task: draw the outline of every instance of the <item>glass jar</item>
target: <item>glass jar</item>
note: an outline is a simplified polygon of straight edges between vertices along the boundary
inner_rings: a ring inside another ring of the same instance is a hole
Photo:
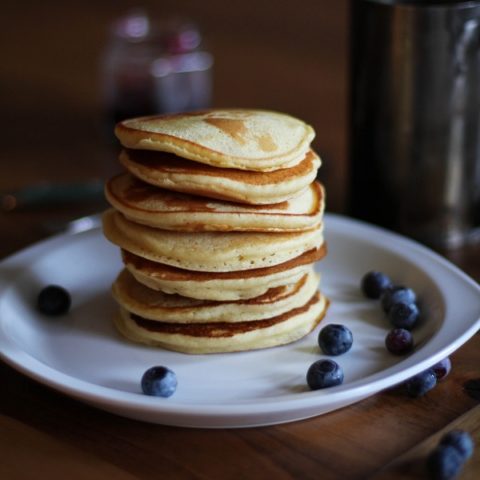
[[[102,89],[104,106],[108,122],[110,127],[122,119],[145,115],[202,109],[210,106],[212,87],[211,71],[213,63],[213,56],[202,48],[202,40],[199,30],[192,22],[176,19],[154,21],[142,11],[135,11],[119,19],[112,24],[108,43],[102,59]]]

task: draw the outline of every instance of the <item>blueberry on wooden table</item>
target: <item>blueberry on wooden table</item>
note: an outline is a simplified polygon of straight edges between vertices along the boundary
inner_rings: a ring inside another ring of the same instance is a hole
[[[321,329],[318,338],[318,343],[323,353],[335,356],[345,353],[352,347],[353,341],[352,333],[346,326],[339,324],[330,324]]]
[[[361,289],[364,294],[368,298],[375,299],[379,299],[384,292],[391,286],[391,281],[389,277],[383,273],[378,271],[370,271],[364,275],[361,281]]]
[[[465,462],[473,455],[474,445],[472,438],[468,432],[459,429],[455,429],[445,434],[441,439],[438,445],[429,455],[427,461],[427,466],[430,476],[433,480],[448,480],[456,478],[460,472]]]
[[[338,364],[332,360],[318,360],[309,367],[306,378],[308,386],[313,390],[321,389],[343,384],[344,376],[343,369]]]
[[[63,315],[69,311],[71,304],[71,298],[69,292],[63,287],[56,285],[49,285],[41,290],[37,298],[37,307],[40,312],[46,315],[53,316]]]
[[[440,445],[449,445],[453,447],[457,450],[464,460],[468,459],[473,455],[474,447],[474,443],[472,438],[469,433],[463,430],[456,429],[447,433],[442,437],[440,441]]]
[[[457,477],[463,466],[464,461],[458,451],[454,447],[447,445],[439,445],[429,454],[427,461],[427,467],[431,480],[451,480]]]
[[[177,378],[175,373],[167,367],[161,366],[154,366],[145,371],[141,380],[141,385],[143,393],[147,395],[163,397],[170,397],[176,391],[177,385]]]

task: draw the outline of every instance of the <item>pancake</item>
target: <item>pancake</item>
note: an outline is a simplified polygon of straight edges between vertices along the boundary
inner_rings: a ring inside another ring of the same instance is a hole
[[[198,324],[177,324],[147,320],[120,308],[120,312],[115,318],[115,325],[122,335],[133,341],[185,353],[194,354],[216,353],[242,351],[278,346],[296,341],[311,332],[318,324],[326,313],[328,302],[326,298],[317,291],[305,305],[269,319],[253,321],[230,323],[221,322]]]
[[[119,160],[132,175],[148,183],[165,189],[224,200],[253,204],[270,204],[282,202],[298,195],[314,181],[321,162],[318,156],[310,150],[301,162],[293,167],[276,170],[272,172],[255,172],[243,170],[214,167],[183,159],[175,155],[168,153],[134,150],[123,150],[120,154]]]
[[[178,295],[171,295],[148,288],[137,281],[126,269],[121,272],[112,286],[113,295],[119,305],[130,312],[147,319],[172,323],[198,323],[254,321],[273,317],[302,306],[312,297],[318,286],[319,278],[311,269],[298,282],[270,289],[264,294],[253,299],[230,302],[219,302],[198,300]]]
[[[269,289],[298,282],[311,269],[311,265],[326,255],[326,248],[324,244],[321,248],[309,251],[296,258],[282,264],[272,267],[236,272],[194,272],[160,264],[137,256],[126,251],[122,251],[122,255],[125,266],[133,275],[137,281],[152,289],[193,298],[218,301],[229,301],[254,298],[266,293]]]
[[[172,192],[149,185],[125,172],[109,180],[105,188],[105,195],[110,204],[128,219],[134,222],[161,229],[185,231],[248,231],[267,232],[307,230],[319,226],[322,218],[324,205],[324,192],[320,184],[313,182],[299,197],[280,204],[260,206],[249,206],[236,203],[220,202],[201,197]]]
[[[276,112],[258,110],[236,109],[219,109],[194,112],[135,118],[122,121],[115,128],[116,135],[125,148],[169,152],[184,158],[216,167],[266,172],[294,166],[303,160],[315,135],[314,130],[307,124],[291,116]]]
[[[230,232],[180,232],[156,229],[129,221],[121,214],[112,209],[103,214],[103,230],[106,238],[123,249],[150,260],[188,270],[211,272],[227,272],[262,268],[281,264],[323,244],[323,229],[319,227],[306,231],[282,233]]]

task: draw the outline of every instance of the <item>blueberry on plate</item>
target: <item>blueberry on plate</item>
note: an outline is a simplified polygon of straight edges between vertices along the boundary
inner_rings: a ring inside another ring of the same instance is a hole
[[[440,445],[448,445],[454,447],[465,461],[473,455],[474,447],[474,443],[472,438],[468,432],[459,429],[455,429],[447,433],[442,437],[440,441]]]
[[[408,395],[415,398],[420,397],[424,395],[436,386],[436,376],[432,369],[427,370],[422,372],[407,380],[405,383],[406,390]]]
[[[391,281],[389,277],[383,273],[378,271],[370,271],[364,275],[361,281],[361,287],[362,291],[367,298],[375,299],[379,299],[384,292],[391,286]]]
[[[402,302],[393,303],[388,312],[388,318],[391,323],[394,327],[410,330],[415,326],[419,317],[419,309],[415,303],[406,303],[402,301]]]
[[[308,369],[306,377],[308,385],[312,390],[321,389],[343,384],[344,376],[343,370],[335,361],[326,359],[328,360],[319,360],[313,363]]]
[[[319,331],[318,343],[323,353],[335,356],[345,353],[352,347],[353,339],[352,333],[346,326],[339,324],[329,324]]]
[[[462,469],[464,462],[464,460],[457,450],[453,447],[449,445],[439,445],[431,452],[427,459],[427,468],[432,479],[437,480],[450,480],[456,477]]]
[[[40,312],[46,315],[55,316],[64,314],[69,311],[71,304],[71,298],[69,292],[63,287],[56,285],[49,285],[41,290],[37,298],[37,307]]]
[[[384,291],[381,297],[381,304],[384,311],[388,313],[393,304],[400,302],[406,303],[408,304],[416,302],[417,298],[416,294],[412,289],[407,287],[398,285],[394,286],[392,285]]]
[[[451,361],[449,357],[444,358],[444,359],[432,366],[432,370],[433,370],[437,378],[437,381],[440,381],[444,379],[450,373],[452,366]]]
[[[143,393],[147,395],[163,397],[169,397],[176,391],[177,385],[177,378],[174,372],[166,367],[162,366],[154,366],[146,370],[141,379],[141,385]]]
[[[385,339],[385,345],[388,351],[396,355],[403,355],[409,352],[413,349],[414,343],[413,336],[410,331],[405,329],[399,328],[395,328],[388,333]]]

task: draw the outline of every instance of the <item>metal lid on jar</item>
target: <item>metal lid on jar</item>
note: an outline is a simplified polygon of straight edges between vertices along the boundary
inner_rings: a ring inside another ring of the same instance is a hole
[[[199,47],[202,40],[201,35],[197,27],[193,22],[181,18],[153,19],[143,10],[135,10],[116,20],[112,25],[111,34],[118,39],[132,43],[155,43],[157,47],[163,49],[166,53],[177,54],[194,51]]]

